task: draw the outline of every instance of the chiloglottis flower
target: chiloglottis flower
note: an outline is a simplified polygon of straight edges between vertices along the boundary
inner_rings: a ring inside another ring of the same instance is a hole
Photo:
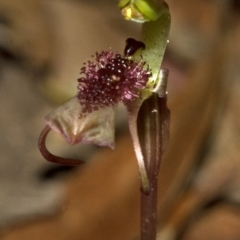
[[[169,123],[170,115],[166,104],[167,100],[166,90],[167,84],[168,70],[160,68],[168,40],[171,18],[168,6],[164,1],[146,0],[120,0],[119,6],[126,19],[143,22],[141,36],[141,42],[131,38],[126,40],[126,45],[123,56],[110,50],[96,53],[94,61],[88,61],[81,69],[81,76],[78,80],[78,90],[77,95],[45,117],[47,125],[39,136],[39,148],[43,156],[49,161],[62,164],[73,165],[78,165],[84,163],[84,161],[62,158],[51,154],[47,149],[45,143],[46,138],[50,130],[54,130],[62,135],[69,144],[88,143],[114,148],[115,113],[118,103],[123,103],[127,110],[128,115],[129,129],[132,139],[134,149],[139,169],[142,189],[147,195],[151,190],[151,176],[152,163],[158,165],[155,169],[159,169],[160,156],[165,148],[168,138]]]
[[[118,103],[123,103],[129,111],[138,103],[149,96],[155,85],[149,80],[151,76],[151,72],[149,68],[142,58],[137,61],[132,57],[135,52],[145,48],[144,43],[131,38],[126,40],[126,45],[123,56],[110,50],[96,53],[93,61],[89,61],[83,65],[80,72],[81,76],[78,80],[77,95],[46,116],[45,119],[47,125],[42,132],[39,139],[39,148],[43,156],[49,161],[62,164],[73,165],[78,165],[84,163],[84,161],[61,158],[50,153],[47,149],[45,143],[46,137],[51,129],[61,134],[69,144],[88,143],[114,148],[115,116],[116,108]]]

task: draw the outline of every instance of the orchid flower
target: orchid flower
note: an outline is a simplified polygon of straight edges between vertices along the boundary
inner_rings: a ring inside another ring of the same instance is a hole
[[[45,118],[47,125],[39,136],[39,148],[43,156],[49,161],[62,164],[73,165],[83,164],[85,161],[61,158],[50,153],[45,146],[46,137],[50,130],[54,130],[62,135],[69,144],[88,143],[114,148],[115,114],[117,105],[122,102],[127,109],[128,115],[129,127],[138,164],[143,195],[142,230],[142,239],[153,240],[156,236],[156,204],[157,178],[161,157],[167,143],[169,124],[169,111],[166,105],[167,97],[166,91],[168,70],[160,68],[164,52],[166,48],[170,24],[170,16],[168,7],[164,1],[158,0],[121,0],[118,5],[126,19],[143,23],[141,41],[131,38],[127,39],[124,54],[114,53],[111,49],[107,51],[95,52],[94,59],[84,64],[80,72],[81,76],[78,80],[76,96],[49,114]]]
[[[147,89],[147,83],[151,74],[149,69],[144,61],[137,62],[131,59],[131,55],[141,48],[146,48],[142,42],[129,38],[126,43],[125,53],[123,57],[119,54],[115,53],[111,50],[108,51],[96,52],[94,61],[87,61],[81,69],[81,76],[78,80],[77,95],[55,110],[46,116],[45,120],[48,125],[43,131],[39,140],[39,147],[44,157],[50,161],[70,165],[77,165],[83,163],[82,161],[66,159],[54,156],[48,152],[44,144],[46,136],[51,129],[61,134],[69,144],[86,143],[95,144],[99,146],[107,146],[113,149],[114,145],[115,117],[116,107],[118,103],[122,103],[126,106],[137,99],[143,97],[143,89]]]
[[[115,128],[115,115],[117,104],[122,102],[127,108],[129,119],[129,126],[138,163],[143,189],[148,190],[149,186],[146,168],[146,163],[144,159],[138,135],[137,125],[138,112],[143,102],[155,93],[162,97],[166,96],[166,85],[168,70],[160,70],[160,66],[166,46],[170,22],[170,17],[167,5],[163,2],[153,7],[152,4],[148,5],[148,1],[131,1],[121,0],[119,5],[125,18],[137,21],[145,22],[142,26],[142,41],[138,41],[132,38],[126,39],[126,44],[123,57],[118,53],[114,53],[111,49],[107,51],[96,52],[93,60],[83,64],[80,72],[81,76],[78,80],[77,93],[74,97],[45,117],[47,125],[42,132],[39,139],[39,148],[42,154],[48,161],[68,165],[76,165],[83,164],[85,161],[70,159],[66,159],[52,154],[46,149],[45,142],[48,133],[53,130],[61,134],[69,144],[86,143],[95,144],[99,146],[107,146],[113,149],[115,144],[114,138]],[[135,13],[137,8],[138,14]]]

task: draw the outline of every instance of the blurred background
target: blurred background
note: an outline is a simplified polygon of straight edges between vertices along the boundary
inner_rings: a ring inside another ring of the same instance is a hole
[[[139,39],[141,28],[139,24],[123,20],[115,0],[0,0],[0,195],[0,238],[4,240],[27,239],[89,240],[124,239],[135,240],[139,239],[139,212],[140,188],[137,165],[127,127],[126,113],[123,107],[119,108],[116,127],[116,136],[117,142],[115,150],[84,145],[68,146],[58,134],[49,134],[47,145],[51,151],[57,155],[86,160],[86,164],[76,168],[60,166],[46,162],[40,154],[37,145],[39,135],[44,126],[43,117],[58,106],[76,94],[80,67],[97,51],[111,49],[121,53],[128,37]],[[158,240],[234,240],[240,239],[240,126],[239,122],[240,116],[239,98],[240,94],[240,1],[236,0],[185,0],[179,1],[167,0],[173,17],[168,46],[162,67],[169,68],[168,104],[171,111],[171,123],[170,142],[164,157],[159,178],[159,210]]]

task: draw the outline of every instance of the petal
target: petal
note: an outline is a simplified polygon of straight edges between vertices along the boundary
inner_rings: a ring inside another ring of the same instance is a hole
[[[74,97],[49,114],[44,118],[50,128],[61,134],[65,138],[67,142],[71,144],[84,143],[88,143],[95,144],[99,146],[106,146],[114,148],[115,128],[115,113],[116,107],[104,107],[87,114],[83,117],[79,117],[82,112],[83,108],[80,104],[78,98]]]

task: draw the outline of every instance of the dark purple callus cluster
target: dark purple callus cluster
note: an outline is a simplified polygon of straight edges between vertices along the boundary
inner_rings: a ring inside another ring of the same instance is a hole
[[[80,103],[83,107],[83,113],[91,112],[105,106],[112,106],[120,102],[127,104],[128,101],[132,101],[141,96],[139,90],[146,87],[146,84],[151,74],[147,66],[144,69],[145,63],[142,61],[138,63],[127,58],[123,58],[120,54],[115,54],[111,51],[104,51],[100,53],[96,53],[95,57],[96,61],[91,63],[89,60],[81,70],[82,77],[78,79],[78,98]]]

